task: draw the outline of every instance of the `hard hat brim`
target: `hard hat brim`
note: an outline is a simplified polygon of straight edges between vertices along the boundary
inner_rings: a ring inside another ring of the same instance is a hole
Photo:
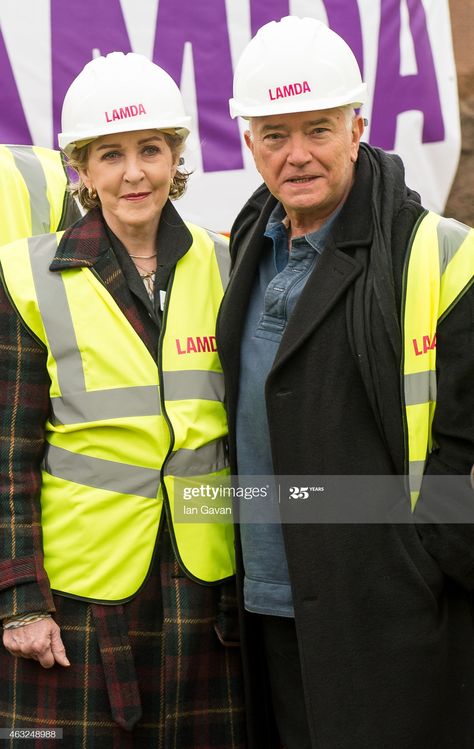
[[[332,109],[351,105],[355,108],[359,108],[365,103],[367,86],[364,82],[358,88],[348,92],[345,96],[331,97],[316,100],[313,98],[293,100],[284,99],[280,101],[262,104],[248,105],[243,105],[236,99],[232,97],[229,101],[229,109],[231,118],[234,119],[239,116],[245,119],[249,119],[253,117],[268,116],[280,114],[285,114]]]
[[[117,133],[154,129],[166,131],[173,130],[185,140],[190,133],[191,117],[180,117],[178,121],[173,122],[168,119],[165,121],[154,123],[137,122],[133,124],[124,122],[120,120],[101,129],[94,129],[94,132],[90,132],[82,131],[79,138],[77,131],[73,133],[63,132],[58,134],[58,143],[59,147],[66,155],[70,155],[78,143],[86,141],[90,142],[102,136]]]

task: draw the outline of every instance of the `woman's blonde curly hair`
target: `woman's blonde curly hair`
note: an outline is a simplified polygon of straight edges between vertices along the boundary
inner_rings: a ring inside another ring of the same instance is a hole
[[[88,211],[100,205],[100,200],[96,193],[90,193],[80,177],[79,169],[86,169],[89,155],[89,147],[92,140],[82,145],[77,145],[73,150],[69,156],[65,156],[67,166],[72,168],[77,175],[77,179],[69,180],[68,190],[79,202],[84,209]],[[170,186],[169,197],[173,200],[180,198],[184,193],[186,189],[188,180],[191,173],[186,170],[178,168],[174,176]],[[173,155],[181,166],[183,162],[182,156],[185,146],[185,138],[180,134],[167,131],[160,131],[163,135]]]

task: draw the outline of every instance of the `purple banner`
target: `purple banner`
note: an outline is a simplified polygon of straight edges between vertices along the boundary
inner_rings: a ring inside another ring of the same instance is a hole
[[[198,115],[199,136],[204,173],[243,169],[242,146],[237,122],[229,119],[228,100],[232,95],[232,64],[229,28],[225,0],[183,0],[178,4],[173,0],[160,0],[154,34],[153,59],[167,70],[180,85],[185,45],[191,44]],[[401,0],[381,0],[380,28],[370,135],[371,143],[389,150],[394,149],[398,114],[415,109],[423,114],[423,144],[445,140],[445,128],[432,52],[422,0],[406,0],[417,70],[416,74],[400,75]],[[51,0],[51,51],[53,106],[52,118],[54,134],[52,142],[56,148],[56,134],[60,129],[60,107],[68,86],[97,48],[102,55],[114,50],[131,51],[130,39],[119,0],[83,0],[79,3]],[[31,137],[3,38],[0,33],[0,142],[32,143]],[[355,0],[325,0],[324,5],[330,26],[347,40],[364,72],[364,47],[359,2]],[[252,33],[264,23],[289,13],[289,0],[248,0]]]
[[[444,141],[445,130],[432,52],[427,29],[425,12],[421,0],[407,0],[410,29],[413,41],[417,68],[417,74],[400,76],[400,29],[401,25],[400,0],[381,0],[381,18],[378,51],[378,59],[371,127],[371,144],[389,150],[394,149],[396,133],[397,117],[400,113],[411,110],[421,111],[423,115],[422,143]]]
[[[192,44],[200,141],[202,146],[203,171],[223,171],[243,168],[240,136],[237,122],[231,120],[228,113],[228,101],[232,94],[232,80],[233,76],[225,0],[182,0],[179,4],[179,22],[177,18],[177,5],[175,0],[160,0],[158,9],[157,28],[153,60],[167,70],[179,85],[181,77],[184,47],[186,41]]]
[[[24,114],[14,77],[2,34],[0,29],[0,110],[1,114],[0,127],[0,143],[25,144],[32,143],[29,129]]]

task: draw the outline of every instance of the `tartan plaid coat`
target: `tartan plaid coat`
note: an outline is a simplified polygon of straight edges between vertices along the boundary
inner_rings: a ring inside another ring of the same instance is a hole
[[[153,566],[144,585],[130,603],[107,606],[52,595],[42,561],[41,524],[39,501],[41,482],[40,468],[44,447],[44,424],[49,412],[49,381],[46,368],[46,351],[25,329],[0,284],[0,618],[33,611],[50,611],[59,625],[71,667],[43,669],[36,661],[13,657],[0,646],[0,728],[62,728],[66,749],[128,749],[132,747],[166,749],[245,749],[240,653],[235,632],[235,601],[232,583],[206,587],[187,579],[177,563],[165,523],[159,531]],[[154,355],[158,341],[159,321],[148,307],[145,289],[123,247],[109,233],[97,208],[66,231],[50,268],[55,271],[82,266],[94,268],[130,323]],[[169,201],[163,211],[156,243],[160,250],[155,289],[164,288],[173,265],[191,246],[191,234]],[[29,744],[46,749],[61,746],[56,740],[41,739]],[[20,739],[5,746],[20,747]]]

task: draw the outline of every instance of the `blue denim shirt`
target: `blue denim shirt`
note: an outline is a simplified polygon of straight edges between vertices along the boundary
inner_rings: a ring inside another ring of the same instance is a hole
[[[265,233],[272,241],[262,256],[250,298],[241,344],[240,361],[240,382],[238,399],[236,432],[238,471],[241,476],[270,476],[274,474],[265,401],[265,383],[287,324],[302,291],[322,252],[335,214],[318,231],[292,240],[289,253],[287,230],[283,221],[286,214],[279,203],[270,216]],[[256,613],[290,617],[294,616],[288,569],[280,523],[252,523],[252,516],[241,514],[241,538],[245,572],[244,589],[245,605],[248,610]]]

